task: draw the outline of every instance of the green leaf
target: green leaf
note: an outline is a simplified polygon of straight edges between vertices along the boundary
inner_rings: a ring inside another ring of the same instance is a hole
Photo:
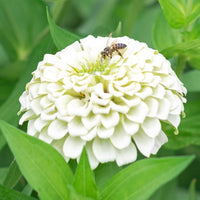
[[[63,49],[67,46],[80,39],[79,36],[76,35],[59,27],[54,23],[49,14],[48,9],[47,7],[47,17],[49,24],[50,28],[50,32],[53,40],[58,50],[62,50]]]
[[[165,49],[160,52],[167,58],[171,58],[179,54],[184,55],[189,58],[194,58],[199,56],[200,52],[200,39],[196,39],[191,41],[179,43]]]
[[[63,200],[68,199],[69,192],[67,188],[67,185],[72,183],[73,176],[71,171],[68,165],[61,155],[54,148],[40,140],[36,138],[30,136],[3,121],[0,121],[0,126],[3,133],[15,157],[21,171],[29,183],[39,194],[40,198],[45,200],[63,199]]]
[[[159,0],[159,2],[167,20],[171,27],[175,28],[176,29],[182,28],[185,24],[185,9],[183,4],[181,0]]]
[[[122,34],[122,25],[121,20],[118,24],[117,28],[115,30],[112,34],[113,37],[120,37]]]
[[[182,82],[183,82],[185,87],[186,87],[189,92],[200,92],[200,83],[199,85],[200,71],[198,70],[192,70],[192,71],[185,73],[184,72],[180,78]]]
[[[18,182],[20,179],[22,175],[15,160],[11,163],[11,164],[8,171],[7,175],[3,183],[3,185],[9,188],[14,188],[14,187]]]
[[[0,186],[0,199],[3,200],[36,200],[35,198],[31,197],[28,196],[19,192],[5,187],[1,185]]]
[[[17,116],[17,112],[19,111],[20,107],[19,98],[25,89],[25,87],[26,83],[30,81],[32,76],[31,74],[36,68],[38,63],[43,57],[45,53],[50,52],[52,51],[53,45],[52,41],[51,40],[50,35],[47,35],[33,50],[29,57],[28,58],[27,66],[25,72],[16,85],[16,86],[11,94],[5,103],[0,106],[1,113],[0,111],[0,119],[2,119],[8,122],[13,125],[17,125],[19,120],[19,116]]]
[[[80,159],[75,176],[75,179],[73,185],[76,190],[79,194],[82,194],[83,196],[90,197],[94,199],[98,199],[98,189],[95,182],[93,174],[93,171],[91,170],[89,162],[85,148],[84,149],[80,158]]]
[[[195,189],[196,183],[196,179],[193,179],[190,185],[189,192],[189,200],[197,200]]]
[[[45,6],[43,2],[39,0],[1,0],[0,3],[0,41],[3,46],[7,52],[10,58],[14,60],[19,59],[23,60],[29,53],[37,42],[45,27],[47,27],[47,21],[45,15]],[[21,6],[15,6],[19,4]]]
[[[173,157],[153,159],[146,159],[138,161],[134,163],[118,173],[105,184],[101,191],[101,199],[106,200],[108,199],[111,200],[121,199],[126,200],[130,199],[139,200],[145,200],[149,198],[153,192],[157,189],[162,185],[177,176],[181,172],[190,164],[194,157],[192,156],[184,156],[182,157]]]
[[[3,180],[4,181],[6,177],[8,172],[8,168],[0,168],[0,184],[3,184]]]
[[[176,44],[181,42],[182,40],[182,35],[180,31],[175,29],[171,28],[167,22],[167,21],[162,12],[160,12],[157,17],[153,28],[153,32],[152,35],[153,43],[156,49],[157,49],[160,51],[164,49],[172,46]],[[164,40],[163,38],[164,35]]]

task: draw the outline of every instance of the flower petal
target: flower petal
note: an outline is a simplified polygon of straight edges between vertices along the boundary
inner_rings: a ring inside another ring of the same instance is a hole
[[[144,156],[149,157],[155,144],[155,139],[150,137],[146,135],[142,129],[140,129],[133,137],[135,142],[137,146],[140,151]]]
[[[118,166],[121,166],[135,161],[137,157],[137,151],[135,145],[131,142],[128,147],[124,148],[125,149],[117,150],[116,153],[116,161]]]
[[[139,129],[139,124],[134,122],[130,120],[126,117],[124,116],[122,119],[122,124],[124,129],[126,133],[130,135],[134,135]]]
[[[63,151],[65,156],[74,159],[80,156],[83,148],[85,144],[85,140],[84,142],[81,138],[77,137],[73,137],[69,136],[65,141],[63,147]]]
[[[97,135],[101,138],[105,138],[103,139],[108,138],[112,135],[113,135],[115,128],[114,127],[108,128],[106,128],[102,126],[101,126],[97,128]]]
[[[118,112],[110,112],[110,113],[106,115],[104,114],[105,115],[100,115],[100,120],[103,125],[105,128],[109,128],[113,127],[118,124],[119,120],[119,116]]]
[[[67,133],[68,132],[68,128],[67,123],[60,120],[56,120],[58,119],[54,120],[53,123],[52,121],[48,128],[48,135],[52,137],[54,139],[60,139],[64,137]]]
[[[93,152],[98,161],[102,163],[108,162],[110,161],[114,161],[116,157],[116,153],[114,148],[112,144],[108,141],[110,140],[95,138],[92,146]]]

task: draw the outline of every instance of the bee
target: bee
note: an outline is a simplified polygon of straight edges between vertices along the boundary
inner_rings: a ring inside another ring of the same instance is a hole
[[[110,57],[111,60],[112,57],[114,52],[117,52],[119,56],[121,56],[122,59],[123,57],[120,51],[118,50],[123,49],[127,47],[127,45],[123,43],[117,43],[113,42],[110,46],[106,46],[102,52],[101,50],[101,55],[104,60],[106,57]],[[111,35],[111,33],[109,36],[110,39]]]

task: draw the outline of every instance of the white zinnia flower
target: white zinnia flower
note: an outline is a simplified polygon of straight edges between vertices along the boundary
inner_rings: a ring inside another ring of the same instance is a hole
[[[113,38],[89,36],[76,42],[54,55],[46,54],[43,61],[39,62],[37,69],[33,73],[33,79],[26,85],[26,90],[20,98],[21,108],[20,112],[25,112],[20,121],[21,125],[24,121],[28,121],[28,134],[36,137],[52,145],[62,154],[67,161],[70,159],[79,159],[84,146],[86,147],[90,163],[93,169],[97,167],[99,163],[103,163],[111,161],[116,161],[119,166],[135,161],[137,156],[136,146],[144,156],[148,157],[152,154],[156,154],[160,147],[167,142],[167,138],[161,127],[161,121],[168,122],[177,129],[180,122],[180,114],[184,110],[183,103],[186,100],[181,96],[187,92],[171,68],[170,63],[157,51],[150,48],[145,44],[126,37]],[[117,51],[112,52],[112,58],[106,56],[104,60],[101,54],[105,47],[114,43],[119,43],[126,44],[127,48],[119,49],[122,55],[121,57]]]

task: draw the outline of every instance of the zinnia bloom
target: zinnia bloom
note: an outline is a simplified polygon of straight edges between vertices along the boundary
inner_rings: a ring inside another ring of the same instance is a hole
[[[156,154],[160,147],[167,142],[167,138],[161,127],[161,121],[169,123],[177,129],[180,122],[180,115],[184,109],[183,104],[185,100],[183,96],[186,92],[186,90],[173,71],[168,60],[156,50],[151,49],[145,44],[126,37],[111,38],[105,37],[94,37],[90,35],[79,42],[77,41],[54,55],[46,54],[34,72],[32,80],[26,85],[26,89],[20,98],[21,108],[20,112],[25,112],[19,121],[21,125],[24,121],[28,121],[27,133],[40,139],[54,146],[64,157],[67,161],[70,159],[79,159],[84,146],[85,146],[88,154],[90,164],[93,169],[97,167],[99,163],[114,161],[120,166],[135,161],[137,156],[137,148],[144,156],[148,157],[152,154]],[[110,54],[103,57],[101,52],[107,47],[117,43],[126,44],[126,48],[118,49],[114,48]]]

